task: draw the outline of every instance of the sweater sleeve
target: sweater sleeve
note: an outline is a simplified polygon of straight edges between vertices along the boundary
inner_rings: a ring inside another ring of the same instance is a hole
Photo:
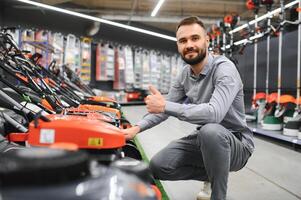
[[[176,117],[181,120],[200,125],[208,123],[219,123],[223,120],[235,98],[238,92],[242,86],[237,69],[232,62],[222,62],[215,70],[212,83],[214,84],[214,90],[210,99],[208,103],[194,104],[181,104],[177,102],[167,101],[165,109],[165,114]]]
[[[185,93],[183,85],[181,83],[181,79],[182,81],[183,74],[180,74],[172,85],[166,98],[166,102],[182,103],[185,98]],[[142,120],[135,124],[138,125],[140,127],[141,131],[141,132],[145,130],[155,126],[166,120],[169,116],[169,114],[165,113],[155,114],[149,113],[145,115]]]

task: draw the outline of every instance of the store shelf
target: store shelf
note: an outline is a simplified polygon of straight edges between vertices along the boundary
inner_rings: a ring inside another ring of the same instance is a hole
[[[296,137],[287,136],[282,134],[282,131],[276,131],[264,130],[260,124],[254,123],[248,123],[248,125],[252,130],[254,134],[257,134],[267,136],[272,138],[275,139],[283,141],[290,143],[294,145],[300,145],[301,147],[301,140]]]
[[[23,43],[32,45],[34,47],[40,49],[44,51],[53,53],[55,48],[47,42],[30,41],[23,41]]]

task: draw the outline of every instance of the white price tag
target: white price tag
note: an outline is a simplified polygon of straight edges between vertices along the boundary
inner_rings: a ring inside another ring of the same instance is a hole
[[[53,129],[41,129],[40,132],[40,143],[45,144],[51,144],[55,142],[55,130]]]

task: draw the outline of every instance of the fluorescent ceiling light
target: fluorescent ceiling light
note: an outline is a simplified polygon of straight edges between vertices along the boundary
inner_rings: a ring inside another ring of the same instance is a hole
[[[159,0],[157,4],[151,14],[152,17],[154,17],[157,13],[164,2],[166,0]]]
[[[140,28],[135,27],[111,21],[96,17],[80,13],[64,9],[37,2],[29,0],[17,0],[17,1],[32,5],[44,8],[50,10],[59,12],[74,16],[75,16],[86,19],[102,23],[118,27],[134,31],[158,37],[169,40],[176,41],[177,41],[175,37],[170,36],[147,30]]]
[[[258,22],[269,17],[279,13],[281,12],[281,8],[278,8],[274,10],[251,21],[246,24],[243,25],[236,28],[229,32],[229,34],[232,34],[241,30],[248,27],[248,24],[251,25],[256,23],[257,22]],[[284,6],[284,9],[286,9],[298,3],[299,1],[300,0],[296,0],[294,1],[293,1],[289,3]]]

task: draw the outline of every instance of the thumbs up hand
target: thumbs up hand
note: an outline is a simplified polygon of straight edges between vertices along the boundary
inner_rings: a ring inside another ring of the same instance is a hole
[[[149,90],[151,94],[146,97],[145,99],[146,107],[149,113],[160,113],[164,112],[166,103],[165,100],[165,99],[162,95],[154,86],[150,85],[149,88]]]

